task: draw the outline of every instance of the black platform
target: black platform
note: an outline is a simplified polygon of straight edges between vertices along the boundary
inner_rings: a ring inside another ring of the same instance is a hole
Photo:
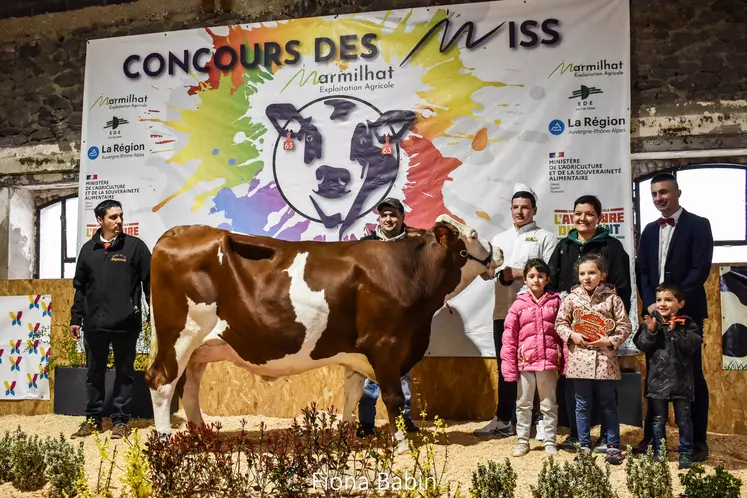
[[[86,368],[57,367],[54,371],[54,403],[53,412],[56,414],[76,416],[84,416],[87,402],[86,395]],[[145,371],[135,371],[135,379],[133,387],[132,401],[130,407],[132,418],[153,419],[152,403],[149,389],[145,381]],[[112,394],[115,377],[114,369],[108,369],[106,375],[106,392],[104,404],[104,417],[110,416],[112,409]],[[175,394],[172,400],[170,413],[175,413],[178,409],[178,398]]]

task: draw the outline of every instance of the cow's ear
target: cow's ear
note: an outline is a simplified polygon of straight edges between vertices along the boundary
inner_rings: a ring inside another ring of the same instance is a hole
[[[450,239],[453,238],[453,233],[448,227],[442,226],[436,226],[434,229],[434,233],[435,237],[439,244],[445,247],[449,245]]]
[[[389,129],[393,130],[393,135],[390,130],[383,133],[390,136],[391,142],[399,141],[404,134],[415,124],[417,117],[414,112],[407,110],[391,110],[383,113],[376,122],[369,125],[378,128],[378,132],[383,132],[383,128]]]

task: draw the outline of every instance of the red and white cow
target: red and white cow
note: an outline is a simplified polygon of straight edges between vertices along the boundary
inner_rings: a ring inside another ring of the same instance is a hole
[[[446,300],[463,289],[478,275],[503,263],[502,251],[479,238],[475,230],[443,215],[430,230],[411,229],[407,237],[398,241],[292,242],[265,237],[244,235],[204,226],[180,226],[167,231],[155,245],[151,263],[152,363],[145,377],[151,389],[156,430],[163,435],[171,432],[169,407],[181,375],[186,375],[181,394],[188,421],[199,425],[203,421],[198,399],[200,380],[208,362],[228,360],[266,378],[296,374],[327,365],[339,364],[346,367],[344,420],[351,420],[367,376],[379,382],[391,424],[405,405],[399,379],[422,359],[429,344],[432,317]]]

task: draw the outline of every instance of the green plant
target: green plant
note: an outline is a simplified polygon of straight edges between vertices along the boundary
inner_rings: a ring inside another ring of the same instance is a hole
[[[452,491],[452,483],[445,479],[448,460],[448,444],[442,444],[447,440],[446,423],[436,415],[433,422],[434,426],[433,430],[420,431],[416,437],[406,439],[406,445],[409,461],[403,473],[393,467],[387,474],[392,490],[397,490],[397,496],[410,498],[415,497],[429,498],[461,496],[459,485]],[[400,414],[396,419],[396,426],[402,434],[406,434],[404,417]],[[444,455],[442,461],[436,457],[435,445],[444,445]],[[427,418],[424,410],[421,414],[422,419]]]
[[[726,498],[738,498],[740,495],[741,480],[732,475],[721,466],[717,466],[713,475],[706,475],[705,469],[700,464],[694,464],[687,473],[679,476],[681,482],[685,489],[682,498],[709,498],[713,497]]]
[[[511,465],[510,461],[507,457],[504,464],[497,463],[494,461],[488,461],[487,466],[482,464],[478,464],[478,468],[472,473],[472,486],[470,492],[470,498],[513,498],[516,486],[516,482],[517,476]]]
[[[127,441],[129,446],[126,451],[124,456],[125,460],[125,466],[124,471],[120,479],[124,485],[126,495],[132,498],[146,498],[152,495],[152,487],[150,481],[150,470],[147,460],[144,455],[144,449],[137,430],[132,430],[130,440]]]
[[[0,438],[0,484],[10,481],[12,478],[12,455],[14,452],[14,439],[7,430],[1,440]]]
[[[84,468],[85,460],[83,450],[83,443],[80,441],[77,451],[70,445],[61,432],[59,439],[48,439],[45,446],[45,453],[46,475],[51,485],[51,495],[56,498],[60,498],[73,494],[75,490],[75,484],[79,469]]]
[[[21,491],[32,491],[41,489],[47,483],[45,472],[44,444],[36,435],[32,437],[25,434],[19,426],[13,436],[14,439],[11,459],[12,463],[12,481],[15,488]]]
[[[568,463],[563,466],[555,462],[554,457],[551,456],[544,462],[538,478],[537,486],[530,485],[530,487],[533,498],[572,498],[574,495],[573,482]]]
[[[587,452],[583,452],[579,454],[578,459],[573,466],[569,466],[570,474],[572,478],[574,490],[574,497],[581,498],[617,498],[617,494],[612,488],[610,480],[610,471],[609,464],[605,464],[604,470],[596,464],[597,457]]]
[[[654,458],[653,448],[649,446],[646,454],[638,456],[633,456],[629,457],[626,463],[626,484],[628,489],[635,498],[672,498],[672,478],[669,466],[665,457]],[[666,452],[664,444],[662,445],[663,451]],[[628,453],[632,454],[629,448]]]
[[[100,460],[97,476],[97,482],[95,494],[93,496],[100,498],[108,498],[112,496],[111,487],[111,481],[113,470],[115,465],[117,450],[116,445],[110,457],[109,452],[110,439],[107,437],[102,441],[98,432],[95,428],[93,434],[99,452]],[[107,463],[109,464],[107,469]]]

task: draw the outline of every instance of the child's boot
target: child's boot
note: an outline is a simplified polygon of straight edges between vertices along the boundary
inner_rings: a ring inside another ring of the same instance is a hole
[[[679,455],[679,469],[688,469],[692,467],[693,463],[692,452],[681,452]]]

